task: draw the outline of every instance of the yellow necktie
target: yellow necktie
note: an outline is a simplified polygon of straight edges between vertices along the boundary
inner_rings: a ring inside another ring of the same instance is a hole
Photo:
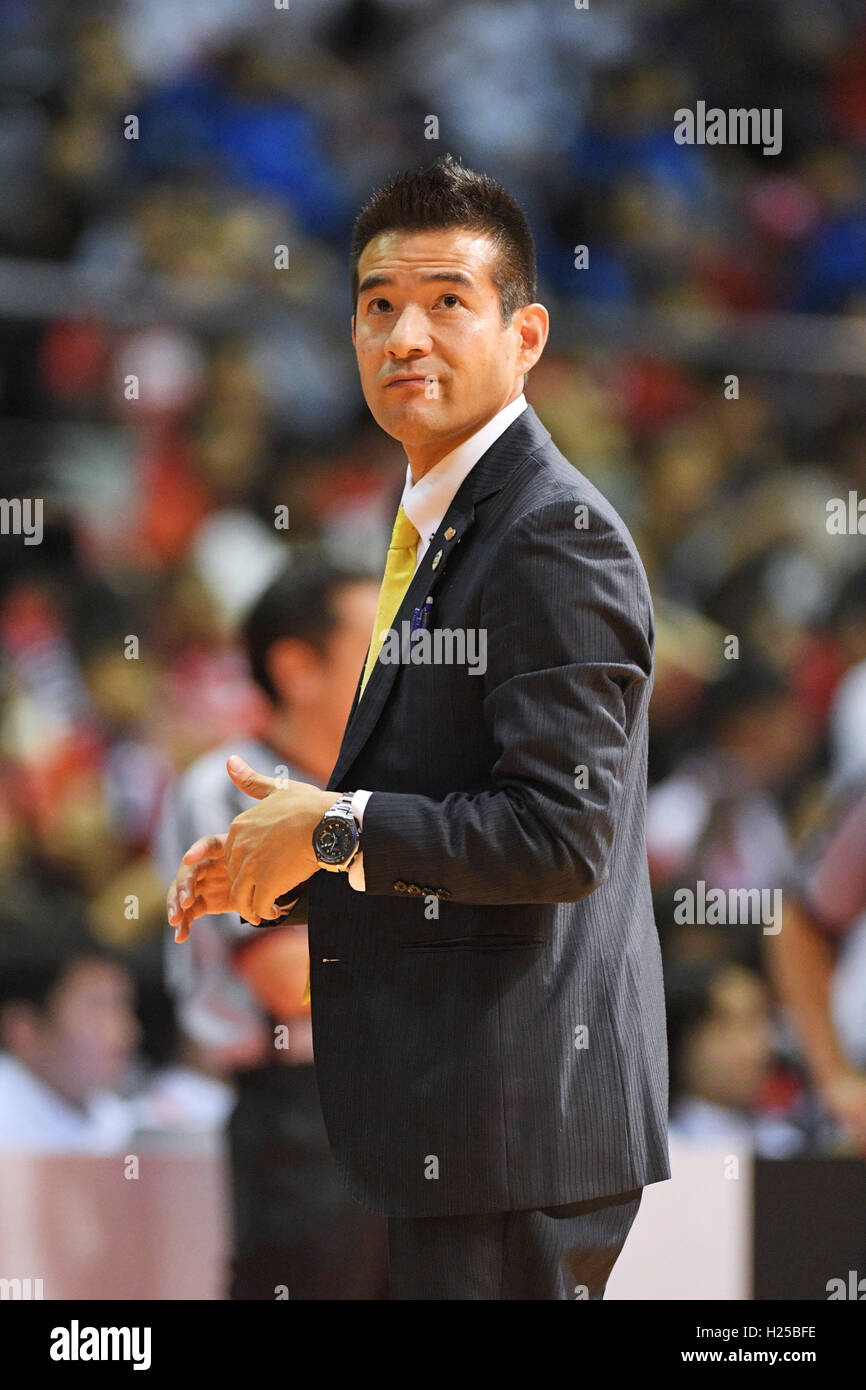
[[[419,532],[405,512],[401,503],[398,510],[387,555],[384,575],[380,590],[372,638],[360,689],[362,694],[380,653],[385,636],[398,610],[416,569],[416,549],[419,538]]]
[[[384,637],[398,610],[414,574],[416,566],[416,549],[419,538],[419,532],[405,512],[401,503],[397,513],[387,554],[384,575],[380,589],[371,642],[361,686],[362,694],[383,645]],[[310,1003],[310,971],[302,1002]]]

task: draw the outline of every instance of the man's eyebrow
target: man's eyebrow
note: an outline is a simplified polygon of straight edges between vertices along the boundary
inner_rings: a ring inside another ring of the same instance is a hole
[[[454,283],[470,289],[475,289],[474,283],[465,273],[458,271],[436,271],[421,277],[422,282],[430,282],[434,281]],[[359,286],[358,292],[359,296],[369,290],[384,285],[394,284],[393,278],[383,273],[372,273],[366,276]]]

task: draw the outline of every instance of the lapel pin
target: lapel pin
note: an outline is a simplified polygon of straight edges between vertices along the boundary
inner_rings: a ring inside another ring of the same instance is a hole
[[[436,554],[432,562],[432,569],[435,570],[438,566],[440,562],[442,557],[443,551],[440,549]]]
[[[448,527],[444,533],[445,539],[449,541],[454,537],[456,533],[454,527]]]

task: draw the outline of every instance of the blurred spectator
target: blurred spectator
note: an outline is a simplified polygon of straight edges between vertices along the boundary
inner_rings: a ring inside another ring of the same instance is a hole
[[[785,903],[782,931],[769,943],[769,958],[784,1007],[789,1011],[823,1102],[858,1151],[866,1156],[866,786],[861,776],[828,798],[822,819],[805,840]]]
[[[840,651],[847,668],[836,689],[829,713],[829,733],[831,757],[831,772],[837,782],[847,782],[854,776],[866,773],[866,567],[851,575],[837,599],[832,616]]]
[[[667,971],[666,980],[671,1087],[670,1132],[673,1137],[695,1142],[735,1144],[740,1157],[752,1152],[779,1159],[802,1151],[805,1136],[790,1119],[767,1112],[766,1103],[773,1062],[771,1019],[768,991],[756,973],[738,964],[706,961],[676,964]]]
[[[726,673],[709,687],[699,714],[702,746],[685,756],[669,777],[652,789],[648,798],[647,843],[651,872],[658,898],[680,886],[692,886],[700,879],[710,888],[779,888],[792,866],[790,838],[778,798],[792,774],[799,774],[810,752],[811,726],[790,683],[766,663],[745,659],[732,661]],[[723,929],[747,963],[759,962],[760,926],[730,924]],[[691,938],[718,934],[720,927],[688,927]]]
[[[231,1297],[239,1299],[272,1299],[277,1285],[288,1285],[292,1299],[385,1298],[385,1223],[361,1209],[348,1195],[330,1153],[316,1089],[309,1004],[302,1004],[307,968],[306,929],[293,927],[255,928],[231,914],[198,918],[186,943],[179,945],[166,933],[166,974],[176,998],[180,1030],[201,1056],[233,1080],[238,1099],[228,1124],[234,1219]],[[184,851],[202,835],[224,832],[250,802],[227,775],[226,761],[233,752],[264,774],[326,784],[336,759],[375,618],[378,584],[368,575],[314,554],[294,561],[260,596],[245,619],[243,631],[251,672],[269,702],[270,717],[259,739],[239,739],[194,761],[168,795],[155,849],[166,886],[174,876]]]
[[[118,958],[89,937],[84,929],[35,916],[0,922],[0,1134],[0,1149],[48,1153],[122,1154],[134,1128],[133,1109],[110,1089],[120,1082],[138,1040],[139,1030],[133,1007],[133,982]]]

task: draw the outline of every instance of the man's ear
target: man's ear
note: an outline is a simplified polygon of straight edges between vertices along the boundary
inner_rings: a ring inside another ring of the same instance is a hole
[[[288,705],[306,703],[312,698],[317,699],[322,681],[322,658],[316,649],[309,643],[300,638],[286,636],[273,641],[266,652],[265,661],[269,677],[278,694],[280,703]]]

